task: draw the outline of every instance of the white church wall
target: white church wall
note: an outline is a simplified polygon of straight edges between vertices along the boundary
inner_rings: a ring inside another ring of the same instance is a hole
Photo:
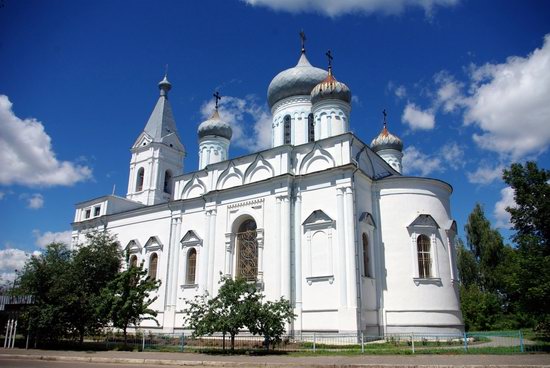
[[[449,200],[451,189],[447,184],[436,180],[417,178],[400,178],[396,177],[378,182],[380,190],[380,208],[382,240],[385,251],[384,259],[386,271],[384,301],[384,316],[387,332],[412,331],[420,331],[428,329],[455,332],[460,331],[461,317],[455,286],[451,281],[448,246],[445,241],[445,228],[424,228],[413,230],[407,228],[419,214],[429,214],[439,224],[447,224],[450,220]],[[416,239],[421,232],[430,238],[431,276],[419,278]]]

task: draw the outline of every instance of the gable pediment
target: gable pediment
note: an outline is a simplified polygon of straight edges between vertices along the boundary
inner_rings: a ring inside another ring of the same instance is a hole
[[[315,210],[309,215],[303,223],[304,228],[319,228],[334,227],[335,221],[331,217],[321,210]]]
[[[142,247],[138,240],[136,239],[134,239],[129,241],[125,248],[125,251],[127,251],[131,254],[137,254],[141,253]]]
[[[408,226],[406,227],[411,228],[440,228],[436,221],[435,220],[431,215],[427,214],[421,214],[417,216],[417,218]]]
[[[372,215],[368,212],[364,212],[360,215],[359,220],[359,222],[363,222],[375,228],[376,228],[376,226]]]
[[[132,148],[136,149],[141,147],[149,145],[152,141],[152,137],[145,132],[142,132],[138,137],[135,142]]]
[[[151,236],[145,245],[144,249],[145,247],[146,252],[149,252],[163,249],[163,244],[162,244],[157,236]]]
[[[191,230],[189,230],[183,237],[180,241],[182,245],[182,247],[187,247],[191,246],[202,245],[202,239],[197,235],[195,231]]]

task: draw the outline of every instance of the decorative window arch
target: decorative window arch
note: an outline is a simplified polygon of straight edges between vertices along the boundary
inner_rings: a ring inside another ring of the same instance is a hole
[[[170,194],[171,194],[172,184],[172,174],[170,170],[166,170],[165,172],[164,179],[164,192]]]
[[[158,256],[156,252],[154,253],[152,253],[149,259],[149,264],[148,277],[154,280],[156,279],[157,274],[158,260]]]
[[[244,278],[248,281],[256,281],[258,274],[258,250],[257,229],[257,225],[254,219],[249,218],[242,222],[237,231],[236,236],[236,247],[237,251],[236,266],[236,272],[235,276]]]
[[[291,144],[291,116],[289,115],[285,115],[284,120],[284,144]]]
[[[140,168],[139,169],[137,174],[136,185],[136,191],[138,192],[143,190],[144,178],[144,168],[142,167]]]
[[[193,285],[197,282],[195,282],[196,276],[196,270],[197,252],[195,248],[190,248],[187,254],[186,276],[186,279],[185,284],[188,285]]]
[[[432,273],[431,245],[431,241],[428,236],[424,234],[420,234],[417,238],[418,269],[419,273],[418,274],[419,278],[432,278]]]
[[[363,262],[363,276],[366,277],[371,277],[370,264],[369,248],[369,244],[368,237],[366,233],[362,233],[362,240]]]
[[[314,117],[313,113],[310,113],[308,116],[308,142],[312,142],[315,141],[314,126]]]

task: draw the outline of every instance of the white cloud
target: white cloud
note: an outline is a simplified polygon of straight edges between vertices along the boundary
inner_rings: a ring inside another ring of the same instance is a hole
[[[510,218],[510,214],[506,210],[507,207],[515,207],[516,205],[514,198],[514,190],[510,187],[506,187],[501,190],[501,197],[499,201],[495,205],[493,213],[496,221],[496,227],[503,228],[511,228]]]
[[[0,190],[0,200],[1,200],[5,197],[6,193],[5,192],[1,192]]]
[[[429,110],[422,110],[413,103],[408,103],[405,108],[401,119],[403,123],[408,124],[411,129],[415,130],[419,129],[424,130],[430,130],[434,128],[435,124],[435,117],[433,111]]]
[[[545,38],[543,46],[526,57],[509,57],[505,63],[499,64],[489,64],[479,67],[472,67],[472,75],[471,95],[468,101],[464,119],[466,124],[475,124],[484,132],[480,134],[474,134],[473,139],[481,148],[496,152],[515,160],[533,154],[537,155],[546,150],[550,143],[550,130],[548,125],[550,118],[550,33]]]
[[[252,6],[264,6],[277,11],[285,11],[293,13],[311,12],[318,13],[331,17],[335,17],[341,15],[351,13],[358,13],[369,14],[378,12],[384,14],[398,14],[408,7],[419,7],[423,9],[427,15],[432,14],[433,10],[436,6],[451,6],[457,4],[459,0],[241,0]]]
[[[9,281],[13,281],[16,275],[15,270],[21,271],[27,259],[32,255],[22,250],[18,249],[4,249],[0,251],[0,277],[2,282]],[[41,252],[36,251],[31,254],[34,255],[39,255]]]
[[[51,139],[45,131],[41,122],[31,118],[21,119],[15,115],[12,109],[12,104],[6,95],[0,95],[0,168],[0,185],[18,184],[28,186],[42,186],[71,185],[77,182],[89,179],[92,173],[90,167],[78,165],[67,161],[59,161],[52,149]]]
[[[462,92],[464,85],[463,83],[458,81],[446,71],[443,71],[436,74],[434,77],[435,82],[438,87],[436,94],[436,101],[435,103],[437,107],[441,107],[445,113],[454,112],[458,107],[464,107],[466,100]]]
[[[401,85],[397,87],[396,87],[394,91],[396,97],[401,98],[405,98],[407,95],[407,91],[405,87],[406,86]]]
[[[403,152],[403,172],[408,175],[415,174],[417,173],[422,176],[426,176],[433,172],[439,172],[444,171],[444,167],[442,161],[437,155],[433,157],[420,151],[414,146],[408,146]]]
[[[220,101],[219,110],[220,118],[231,125],[233,133],[231,144],[245,149],[249,151],[257,151],[269,148],[271,145],[271,130],[272,118],[266,107],[261,104],[257,103],[256,99],[252,96],[241,98],[229,96],[225,96]],[[203,104],[201,108],[201,113],[206,120],[211,116],[214,109],[214,101],[208,101]]]
[[[487,165],[483,165],[479,167],[473,172],[467,173],[467,177],[469,182],[475,184],[482,184],[484,185],[489,184],[501,178],[504,167],[503,165],[498,165],[494,167]]]
[[[456,143],[452,142],[445,145],[441,148],[440,153],[444,160],[445,164],[455,170],[459,168],[464,167],[465,162],[464,159],[464,152],[463,148]]]
[[[41,248],[45,248],[48,245],[54,242],[58,242],[63,243],[67,245],[71,244],[72,235],[72,231],[52,232],[48,231],[42,234],[39,230],[32,230],[35,237],[35,244]]]
[[[44,199],[42,195],[38,193],[34,193],[28,198],[27,199],[27,207],[31,209],[38,209],[43,207],[44,203]]]

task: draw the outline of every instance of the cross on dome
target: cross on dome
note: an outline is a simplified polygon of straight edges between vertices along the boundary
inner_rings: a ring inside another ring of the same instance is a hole
[[[306,36],[303,30],[304,29],[302,29],[299,34],[300,35],[301,43],[301,52],[304,53],[305,53],[305,46]]]
[[[218,91],[216,91],[213,95],[213,96],[215,99],[215,108],[217,111],[218,107],[219,100],[221,100],[222,96],[220,95]]]

